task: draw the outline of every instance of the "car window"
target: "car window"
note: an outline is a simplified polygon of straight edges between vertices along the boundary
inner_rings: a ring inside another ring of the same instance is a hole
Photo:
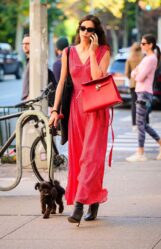
[[[125,73],[125,64],[126,60],[115,60],[112,64],[110,68],[110,72],[113,73],[117,72],[121,73]]]

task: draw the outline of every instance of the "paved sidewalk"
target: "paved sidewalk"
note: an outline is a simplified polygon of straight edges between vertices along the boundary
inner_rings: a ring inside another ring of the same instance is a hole
[[[42,219],[40,211],[39,194],[34,189],[34,185],[37,180],[30,172],[26,174],[17,188],[8,192],[0,192],[0,249],[161,249],[161,162],[157,161],[150,161],[142,163],[135,163],[131,164],[126,162],[122,163],[114,163],[111,169],[108,169],[105,175],[105,186],[108,186],[109,194],[109,198],[108,202],[101,205],[99,210],[98,219],[91,222],[85,222],[83,218],[79,228],[74,224],[68,224],[67,217],[72,212],[73,206],[65,206],[65,210],[63,214],[51,215],[50,219]],[[66,174],[64,174],[61,181],[65,186]]]

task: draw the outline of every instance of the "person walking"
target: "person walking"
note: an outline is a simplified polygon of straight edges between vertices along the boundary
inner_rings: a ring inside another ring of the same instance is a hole
[[[99,19],[93,15],[89,15],[80,20],[77,30],[75,45],[70,47],[69,66],[74,88],[71,101],[68,131],[68,144],[69,164],[68,179],[65,198],[66,196],[67,205],[75,204],[73,214],[67,218],[69,222],[79,224],[83,215],[83,205],[86,204],[90,206],[84,219],[87,221],[96,219],[99,205],[107,200],[108,191],[103,186],[104,168],[108,134],[109,118],[109,109],[103,109],[95,112],[85,113],[84,114],[82,106],[81,83],[100,78],[106,74],[110,59],[109,47],[107,44],[105,35]],[[65,79],[67,75],[67,49],[64,49],[62,57],[62,67],[60,80],[57,88],[54,106],[49,122],[49,127],[53,124],[57,127],[58,119],[58,111],[61,100]]]
[[[140,44],[135,42],[136,43],[133,43],[130,49],[130,53],[129,57],[126,61],[125,68],[125,73],[128,78],[129,78],[130,82],[131,101],[131,106],[132,124],[132,130],[135,131],[137,130],[136,121],[136,105],[137,95],[135,91],[136,82],[134,78],[131,77],[131,73],[141,61],[143,57],[143,53],[142,55]]]
[[[57,57],[57,58],[53,65],[53,73],[55,78],[58,84],[60,78],[61,66],[61,60],[62,54],[64,49],[69,46],[68,39],[65,37],[60,37],[56,42],[55,47],[56,45],[55,53]]]
[[[146,161],[148,159],[147,158],[144,153],[145,135],[146,131],[159,145],[159,153],[156,159],[161,161],[161,139],[154,129],[151,128],[149,124],[147,124],[146,119],[152,100],[153,94],[153,81],[155,72],[159,63],[160,57],[160,50],[158,46],[156,44],[156,40],[154,36],[150,34],[148,34],[143,36],[141,42],[141,46],[142,50],[146,55],[138,66],[132,71],[131,75],[136,81],[136,86],[135,90],[137,94],[136,111],[136,122],[138,129],[138,148],[137,152],[133,155],[125,159],[130,162],[142,161]],[[157,57],[154,51],[155,50],[157,50]]]

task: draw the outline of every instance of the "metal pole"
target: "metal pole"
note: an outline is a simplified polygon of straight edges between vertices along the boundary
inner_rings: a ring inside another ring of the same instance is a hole
[[[47,25],[47,0],[30,0],[30,63],[30,72],[29,77],[30,75],[29,83],[30,81],[29,90],[29,98],[32,99],[41,95],[41,90],[45,88],[47,84],[47,75],[48,53],[48,39],[47,30],[48,32]],[[37,136],[32,122],[31,122],[23,127],[23,143],[22,141],[23,147],[23,165],[30,165],[29,148],[34,140]],[[45,99],[39,104],[45,114],[47,114],[47,102]],[[39,165],[42,167],[43,163],[40,159]],[[39,107],[35,105],[35,109],[38,109]],[[41,152],[41,147],[40,150]]]
[[[158,20],[158,42],[161,46],[161,16]]]
[[[44,89],[47,84],[47,74],[48,54],[47,23],[47,0],[30,0],[30,97],[31,99],[36,97],[40,95],[42,89]]]

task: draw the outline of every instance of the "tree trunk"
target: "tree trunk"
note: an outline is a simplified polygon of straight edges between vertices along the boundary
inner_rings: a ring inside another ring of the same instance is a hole
[[[16,36],[15,47],[16,51],[17,51],[21,58],[23,58],[22,46],[21,46],[23,35],[23,25],[21,23],[21,14],[19,14],[18,17],[16,32]]]

